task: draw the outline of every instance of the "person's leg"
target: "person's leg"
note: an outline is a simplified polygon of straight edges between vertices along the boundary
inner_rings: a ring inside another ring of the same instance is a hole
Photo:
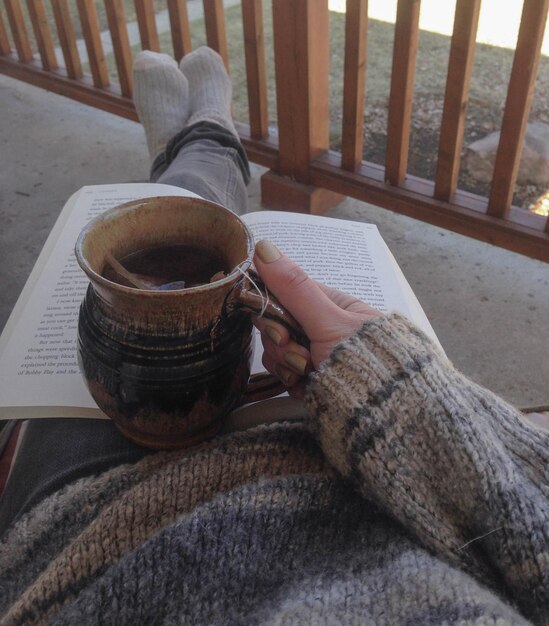
[[[0,502],[0,537],[11,524],[45,497],[53,493],[62,487],[82,477],[101,473],[120,464],[135,462],[154,451],[133,444],[121,435],[110,420],[58,418],[54,419],[30,419],[23,434],[12,470]]]
[[[214,123],[205,121],[186,128],[171,141],[166,151],[166,159],[162,166],[152,172],[151,181],[176,186],[195,192],[204,198],[225,206],[238,215],[244,214],[247,209],[247,194],[246,187],[249,180],[249,168],[244,150],[234,135],[224,128]]]
[[[166,149],[154,159],[151,174],[151,181],[181,187],[194,192],[206,199],[219,203],[238,214],[245,213],[247,205],[246,187],[250,177],[248,161],[233,123],[231,115],[232,87],[221,57],[211,49],[203,47],[183,57],[180,66],[182,74],[187,79],[190,102],[187,124],[167,144]],[[139,103],[142,109],[146,108],[146,103]],[[150,133],[144,121],[145,132]],[[150,77],[140,76],[144,80]]]

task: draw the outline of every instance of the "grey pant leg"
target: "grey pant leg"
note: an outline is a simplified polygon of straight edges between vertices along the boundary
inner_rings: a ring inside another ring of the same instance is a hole
[[[131,443],[118,432],[110,420],[92,419],[53,418],[30,420],[24,433],[14,465],[0,502],[0,537],[13,522],[48,495],[53,493],[65,485],[85,476],[96,475],[123,463],[133,463],[154,452]]]
[[[172,185],[190,190],[207,199],[222,205],[239,215],[247,211],[247,197],[246,186],[250,178],[248,162],[244,151],[238,139],[229,130],[210,122],[201,122],[184,129],[169,142],[165,153],[158,158],[152,166],[151,181]]]

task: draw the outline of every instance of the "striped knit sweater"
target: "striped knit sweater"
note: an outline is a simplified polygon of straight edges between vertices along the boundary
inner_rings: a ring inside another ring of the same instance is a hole
[[[306,402],[309,417],[302,423],[278,423],[224,436],[189,451],[154,454],[131,466],[120,466],[102,475],[81,479],[42,501],[8,531],[0,547],[0,624],[320,624],[549,624],[549,436],[523,423],[515,409],[460,375],[430,341],[401,316],[367,322],[355,336],[340,345],[309,381]]]

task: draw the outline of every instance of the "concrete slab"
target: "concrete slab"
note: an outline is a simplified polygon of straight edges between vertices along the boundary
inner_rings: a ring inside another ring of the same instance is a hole
[[[545,323],[549,316],[549,265],[544,264],[354,200],[348,200],[329,214],[334,217],[376,223],[421,302],[451,360],[466,374],[519,406],[549,404],[549,339]],[[143,131],[139,125],[13,80],[0,75],[0,112],[2,123],[0,130],[0,285],[3,295],[0,304],[0,329],[4,325],[46,238],[67,198],[82,185],[147,180],[148,162]],[[251,210],[260,210],[259,176],[262,168],[253,167],[254,177],[249,190]]]

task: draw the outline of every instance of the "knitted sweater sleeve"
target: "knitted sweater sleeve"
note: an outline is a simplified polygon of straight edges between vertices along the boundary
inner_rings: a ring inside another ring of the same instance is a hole
[[[457,372],[438,348],[419,330],[399,314],[366,323],[357,334],[337,347],[311,378],[305,397],[312,427],[329,461],[363,493],[404,525],[425,547],[499,591],[536,623],[549,623],[549,434],[526,424],[514,408]]]

